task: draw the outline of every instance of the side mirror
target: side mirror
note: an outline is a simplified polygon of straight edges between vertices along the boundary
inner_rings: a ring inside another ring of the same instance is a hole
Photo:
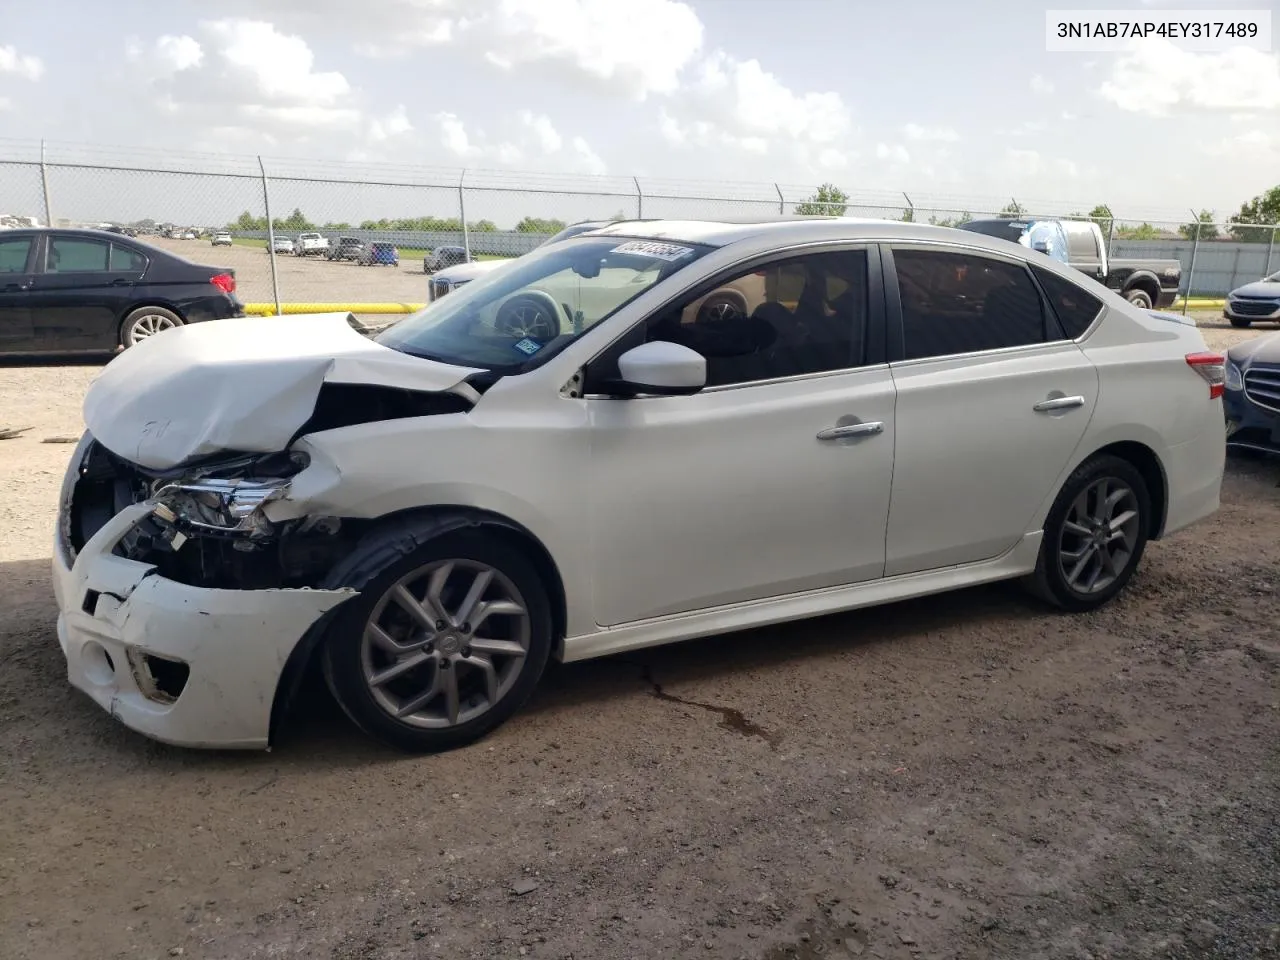
[[[699,392],[706,384],[706,360],[702,355],[687,347],[667,341],[654,341],[639,345],[623,353],[618,360],[620,379],[608,385],[612,393],[624,396],[643,394],[666,396],[690,395]]]

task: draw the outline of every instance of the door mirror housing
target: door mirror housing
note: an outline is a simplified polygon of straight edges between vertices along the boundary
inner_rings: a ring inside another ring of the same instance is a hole
[[[642,394],[665,396],[692,395],[706,386],[706,360],[702,355],[687,347],[667,341],[654,341],[639,345],[623,353],[618,359],[620,378],[607,384],[610,393],[621,396],[634,396]]]

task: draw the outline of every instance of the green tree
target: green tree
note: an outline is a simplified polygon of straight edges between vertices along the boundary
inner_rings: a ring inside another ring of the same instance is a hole
[[[564,229],[566,225],[564,221],[557,219],[538,218],[527,216],[518,222],[515,228],[517,232],[545,234],[554,234]]]
[[[914,208],[908,207],[903,210],[900,218],[901,222],[908,222],[906,223],[914,222]]]
[[[939,218],[935,215],[931,215],[928,222],[932,225],[947,227],[957,227],[973,219],[972,214],[967,211],[963,211],[957,218]]]
[[[246,210],[234,221],[227,227],[233,231],[248,232],[266,229],[266,222],[265,217],[255,217],[250,211]]]
[[[291,232],[310,231],[314,229],[312,224],[301,211],[300,209],[295,207],[289,216],[281,220],[277,219],[274,223],[275,229],[283,229]]]
[[[1280,223],[1280,186],[1276,186],[1244,203],[1237,214],[1231,217],[1229,231],[1234,239],[1247,242],[1267,242],[1273,231],[1257,229],[1257,226],[1270,226]]]
[[[1220,235],[1218,228],[1214,223],[1214,216],[1211,210],[1201,210],[1196,221],[1179,226],[1179,233],[1186,239],[1194,239],[1197,235],[1197,227],[1199,231],[1198,235],[1200,240],[1209,240],[1218,239]]]
[[[849,197],[847,193],[831,183],[825,183],[819,187],[815,193],[796,206],[795,214],[806,216],[843,216],[847,209]]]
[[[497,228],[496,224],[490,220],[485,219],[468,224],[468,229],[472,232],[496,232]]]
[[[1144,222],[1137,226],[1118,226],[1116,232],[1117,236],[1122,239],[1133,240],[1145,240],[1158,239],[1161,235],[1161,231],[1149,223]]]
[[[1015,199],[1011,199],[1010,203],[1005,205],[998,214],[999,217],[1008,217],[1019,218],[1025,215],[1026,208],[1019,204]]]

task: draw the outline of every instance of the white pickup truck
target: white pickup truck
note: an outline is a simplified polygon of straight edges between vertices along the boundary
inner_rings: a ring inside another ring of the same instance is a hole
[[[294,243],[293,253],[297,256],[303,256],[314,255],[319,256],[328,254],[329,245],[328,241],[322,234],[313,232],[300,233]]]

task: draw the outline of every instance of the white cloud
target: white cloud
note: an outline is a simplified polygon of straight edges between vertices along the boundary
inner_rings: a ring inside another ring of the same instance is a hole
[[[850,112],[839,95],[832,92],[795,92],[762,67],[756,59],[741,61],[717,50],[701,62],[679,95],[670,99],[659,116],[659,128],[664,139],[673,145],[724,146],[755,155],[773,154],[778,149],[807,156],[810,149],[840,146],[851,127]]]
[[[877,158],[903,164],[910,163],[910,154],[904,146],[900,144],[887,144],[883,142],[876,143],[875,151]]]
[[[1036,178],[1046,178],[1059,179],[1063,178],[1076,179],[1081,175],[1076,163],[1068,159],[1057,157],[1046,157],[1037,151],[1028,149],[1008,148],[1005,152],[1002,162],[1004,176],[1008,177],[1012,184],[1025,184]]]
[[[155,59],[169,72],[176,72],[196,67],[200,64],[203,58],[203,50],[198,41],[187,35],[178,36],[166,35],[157,39],[155,46]]]
[[[549,154],[557,153],[563,145],[563,138],[555,129],[549,118],[542,114],[535,114],[528,110],[522,110],[519,115],[521,123],[532,132],[543,152]]]
[[[314,55],[307,43],[300,37],[281,33],[270,23],[254,20],[226,19],[202,22],[201,26],[213,39],[220,59],[232,70],[251,79],[258,93],[265,99],[316,105],[330,105],[350,94],[350,87],[344,75],[336,71],[314,72]]]
[[[830,170],[841,170],[848,167],[851,159],[849,155],[842,151],[831,147],[822,149],[818,156],[817,161],[822,168]]]
[[[14,105],[11,99],[0,96],[0,112],[3,112],[12,110]]]
[[[1165,117],[1179,109],[1218,111],[1280,110],[1280,57],[1251,47],[1212,53],[1200,53],[1182,50],[1170,41],[1149,39],[1117,58],[1113,64],[1109,78],[1099,88],[1099,94],[1123,110]]]
[[[261,20],[227,18],[199,23],[199,38],[187,35],[164,35],[147,44],[130,38],[125,51],[137,76],[153,90],[153,106],[168,117],[179,118],[194,108],[217,108],[227,117],[226,125],[260,132],[261,136],[306,136],[313,132],[357,133],[363,123],[362,110],[347,79],[341,72],[317,70],[314,53],[305,40]],[[402,107],[398,112],[369,122],[368,134],[379,140],[410,129]]]
[[[958,133],[950,127],[927,127],[912,123],[903,125],[902,131],[907,140],[918,141],[949,142],[955,142],[960,139]]]
[[[575,136],[572,142],[573,152],[578,166],[583,172],[593,175],[604,175],[607,169],[605,162],[590,146],[581,136]]]
[[[1034,74],[1030,81],[1030,86],[1032,91],[1037,94],[1046,95],[1053,93],[1055,89],[1055,85],[1040,74]]]
[[[44,71],[44,65],[41,59],[32,55],[20,55],[14,46],[0,46],[0,73],[11,73],[28,80],[35,81],[41,77]]]
[[[652,95],[674,93],[680,73],[701,50],[704,27],[691,6],[678,0],[629,0],[625,3],[594,0],[383,0],[363,27],[365,38],[356,42],[356,52],[370,56],[387,56],[445,44],[469,51],[501,70],[515,70],[526,67],[557,73],[576,83],[585,79],[597,86],[618,91],[639,101]]]
[[[374,119],[370,122],[368,137],[375,141],[384,141],[411,132],[413,128],[403,104],[399,104],[390,113],[383,117]]]
[[[459,157],[464,158],[472,155],[479,149],[472,145],[470,138],[461,119],[455,114],[447,112],[441,112],[434,115],[432,119],[439,131],[442,145],[450,152]]]

